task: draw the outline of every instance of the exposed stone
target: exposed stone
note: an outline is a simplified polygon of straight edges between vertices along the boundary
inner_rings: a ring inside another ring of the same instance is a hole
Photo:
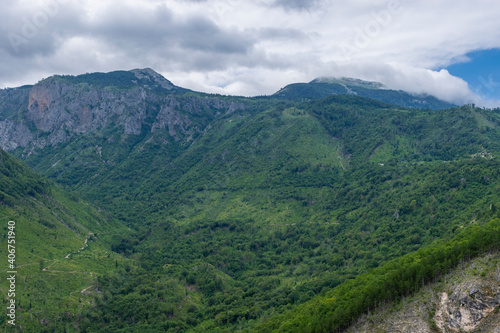
[[[438,327],[443,331],[458,332],[463,331],[470,332],[477,328],[481,323],[481,321],[494,311],[496,306],[500,306],[500,289],[496,283],[492,283],[485,285],[478,281],[467,281],[454,287],[453,291],[450,296],[445,292],[441,293],[440,300],[434,319]]]
[[[14,150],[20,146],[23,147],[27,146],[33,139],[33,136],[29,129],[22,123],[16,123],[8,119],[0,121],[0,146],[5,150],[10,151]]]
[[[130,72],[133,72],[138,79],[146,79],[152,82],[156,83],[165,89],[170,90],[174,88],[174,86],[170,81],[166,79],[161,75],[156,72],[150,68],[147,68],[143,69],[135,69]]]
[[[61,77],[54,77],[44,80],[32,87],[25,87],[0,91],[0,147],[8,151],[14,150],[20,147],[26,147],[22,154],[30,154],[37,148],[56,145],[67,141],[76,136],[92,132],[98,132],[106,128],[113,127],[113,133],[128,135],[138,135],[149,130],[152,134],[168,130],[168,135],[177,141],[182,140],[191,141],[195,133],[201,133],[212,118],[243,108],[243,104],[227,101],[221,98],[192,96],[180,98],[173,94],[165,97],[164,93],[155,92],[154,87],[160,87],[172,92],[176,87],[164,77],[150,69],[138,69],[132,71],[139,80],[151,82],[152,86],[133,85],[124,90],[113,87],[94,86],[87,83],[74,83]],[[191,119],[192,115],[209,121],[195,123]],[[163,138],[157,142],[166,142]]]
[[[189,120],[186,116],[182,117],[179,112],[181,106],[179,102],[174,98],[169,96],[165,100],[162,106],[160,111],[157,116],[151,130],[153,133],[158,131],[163,130],[168,128],[169,135],[176,138],[176,127],[185,133],[184,123],[188,124]]]

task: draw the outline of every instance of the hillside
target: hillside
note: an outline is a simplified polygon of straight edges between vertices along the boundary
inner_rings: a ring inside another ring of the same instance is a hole
[[[404,298],[396,304],[390,304],[374,310],[360,318],[357,323],[345,331],[361,333],[368,332],[403,331],[430,333],[438,331],[443,332],[488,332],[495,333],[500,331],[500,317],[499,312],[500,302],[496,296],[500,293],[498,282],[500,278],[499,253],[495,252],[461,264],[455,269],[442,277],[437,281],[426,286],[416,294]]]
[[[2,93],[0,115],[0,144],[43,175],[63,185],[66,190],[84,198],[116,220],[122,221],[131,229],[120,236],[107,239],[114,256],[120,254],[131,259],[131,266],[99,275],[100,294],[94,294],[94,306],[78,312],[77,316],[63,319],[61,325],[79,323],[81,331],[137,331],[246,332],[263,327],[280,328],[276,321],[301,327],[300,310],[349,285],[352,280],[401,257],[457,237],[473,220],[485,225],[493,216],[492,208],[500,204],[500,111],[465,106],[439,110],[402,107],[359,96],[340,94],[316,99],[265,97],[246,98],[202,94],[177,87],[148,69],[69,77],[52,77],[32,86]],[[382,92],[378,85],[353,80],[341,84]]]
[[[498,319],[498,275],[497,262],[492,258],[469,261],[486,253],[497,252],[500,247],[500,220],[492,208],[488,218],[495,217],[488,222],[472,223],[447,242],[441,241],[412,253],[390,261],[383,265],[367,272],[279,316],[274,316],[257,327],[258,332],[315,332],[353,330],[371,331],[384,331],[388,329],[421,332],[460,332],[493,327]],[[436,281],[441,292],[438,301],[436,295]],[[409,305],[407,297],[420,300]],[[402,316],[401,307],[408,311]],[[393,316],[388,314],[394,310],[398,312]],[[452,270],[457,267],[463,269],[459,272]],[[467,271],[463,271],[465,266],[472,267]],[[433,283],[430,287],[424,288],[429,282]]]
[[[123,262],[121,256],[114,254],[104,244],[118,234],[127,231],[116,221],[110,221],[102,216],[99,212],[73,194],[69,195],[53,184],[37,175],[0,149],[0,214],[3,234],[1,243],[0,254],[7,259],[7,234],[12,235],[15,257],[9,271],[17,271],[16,289],[17,327],[41,332],[45,329],[53,331],[59,318],[66,316],[73,318],[92,303],[96,292],[96,275],[114,268],[115,262]],[[6,279],[2,279],[0,287],[3,297],[2,305],[7,306],[7,291],[9,287]],[[4,323],[11,318],[2,316],[0,320]]]

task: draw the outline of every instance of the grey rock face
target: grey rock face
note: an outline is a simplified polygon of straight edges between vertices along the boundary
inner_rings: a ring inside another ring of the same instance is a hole
[[[455,332],[486,333],[500,333],[500,253],[486,255],[462,264],[442,278],[440,282],[434,283],[423,287],[417,294],[401,300],[399,304],[383,306],[368,314],[361,316],[358,321],[345,331],[352,333],[374,333],[378,332],[405,333],[450,333]]]
[[[163,88],[169,90],[173,89],[174,85],[169,81],[159,74],[153,70],[149,68],[144,68],[146,69],[135,69],[131,71],[139,79],[145,79],[157,84]]]
[[[437,326],[443,331],[459,332],[460,331],[470,332],[477,328],[485,318],[495,310],[495,307],[500,306],[500,289],[497,284],[485,285],[477,281],[468,281],[456,286],[450,295],[445,292],[440,294],[440,301],[434,318]]]
[[[164,102],[159,112],[153,125],[151,130],[153,133],[162,130],[168,129],[168,134],[178,140],[180,139],[177,135],[176,128],[178,128],[184,133],[186,133],[186,126],[190,125],[191,123],[189,119],[186,115],[179,115],[179,111],[181,107],[180,103],[176,99],[172,97],[167,97]]]
[[[5,121],[0,121],[0,146],[5,150],[10,151],[14,150],[19,147],[25,147],[33,140],[33,136],[29,129],[25,125],[21,123],[16,123],[8,119],[4,120]]]
[[[77,135],[91,131],[101,129],[112,123],[122,128],[124,134],[139,135],[146,112],[146,104],[147,94],[143,88],[136,88],[121,92],[106,88],[102,89],[91,87],[87,85],[73,85],[55,80],[34,86],[30,92],[26,115],[27,120],[31,121],[39,132],[49,132],[45,144],[35,138],[34,146],[41,146],[46,144],[55,145]]]
[[[165,131],[175,140],[190,140],[194,133],[201,133],[207,124],[192,121],[191,116],[205,115],[208,120],[221,114],[225,114],[244,107],[238,103],[230,102],[214,97],[180,97],[169,92],[176,86],[151,69],[132,70],[140,82],[151,82],[152,86],[144,85],[133,85],[124,90],[113,86],[97,86],[84,82],[76,83],[60,77],[52,77],[41,82],[29,89],[29,98],[13,100],[5,90],[0,95],[0,147],[8,151],[14,150],[20,147],[39,148],[56,145],[67,141],[79,135],[99,131],[112,127],[114,133],[125,135],[140,135],[144,130],[153,133]],[[166,89],[161,92],[155,91],[159,87]]]

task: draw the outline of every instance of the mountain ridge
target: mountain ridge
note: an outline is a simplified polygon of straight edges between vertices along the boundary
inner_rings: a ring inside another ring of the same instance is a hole
[[[309,84],[314,83],[331,83],[329,84],[336,83],[351,86],[357,86],[366,88],[379,89],[389,89],[379,82],[373,81],[367,81],[350,77],[319,77],[309,82]]]
[[[282,99],[289,99],[298,101],[319,99],[334,95],[354,95],[374,99],[385,103],[404,107],[422,109],[428,108],[434,110],[450,108],[457,105],[440,100],[434,96],[425,94],[414,94],[401,90],[393,90],[389,89],[380,83],[372,81],[364,81],[359,79],[346,77],[334,78],[336,77],[321,77],[313,80],[308,83],[296,83],[288,85],[270,96]]]
[[[206,98],[201,95],[189,96],[183,99],[188,104],[184,113],[176,96],[186,95],[190,91],[175,86],[151,69],[144,70],[120,71],[105,74],[101,73],[87,74],[79,76],[54,76],[43,80],[32,87],[17,90],[0,91],[0,100],[9,100],[9,96],[19,92],[19,104],[13,107],[9,104],[0,109],[0,127],[1,131],[0,146],[9,151],[26,147],[26,154],[31,154],[32,150],[65,142],[75,136],[104,128],[112,124],[121,127],[124,135],[140,135],[143,126],[147,126],[153,131],[167,127],[170,135],[175,140],[179,140],[181,136],[191,136],[202,131],[185,113],[200,114],[211,108],[229,112],[241,106],[233,102],[226,102],[218,97]],[[23,110],[14,117],[11,113],[13,109]]]
[[[175,86],[168,80],[150,68],[127,71],[116,71],[108,73],[96,73],[73,76],[64,76],[56,75],[43,80],[32,86],[0,90],[0,147],[9,151],[30,146],[24,153],[31,154],[34,148],[40,148],[65,142],[74,136],[105,127],[112,122],[123,128],[125,135],[139,135],[144,125],[153,131],[168,126],[169,134],[177,141],[184,135],[191,137],[204,129],[193,125],[192,118],[189,114],[204,113],[198,106],[201,102],[206,110],[212,108],[217,109],[214,114],[229,113],[244,106],[242,102],[235,102],[236,97],[226,97],[195,92]],[[348,78],[318,78],[306,84],[296,83],[288,86],[267,97],[290,101],[317,99],[333,95],[353,95],[362,96],[407,107],[439,109],[454,106],[429,96],[418,97],[399,91],[383,89],[380,83]],[[179,98],[187,100],[186,95],[195,101],[184,107],[179,102]],[[147,111],[153,103],[158,110]],[[231,102],[226,101],[233,98]]]

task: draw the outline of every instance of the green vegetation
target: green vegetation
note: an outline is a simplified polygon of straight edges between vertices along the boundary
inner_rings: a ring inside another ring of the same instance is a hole
[[[268,321],[257,327],[258,332],[270,332],[274,331],[285,332],[329,332],[338,330],[348,327],[357,317],[380,304],[389,301],[395,301],[418,290],[424,285],[448,272],[462,261],[470,259],[487,251],[500,249],[500,219],[496,218],[482,226],[474,225],[468,227],[457,236],[449,242],[437,244],[391,261],[382,266],[345,283],[322,296],[296,308],[290,312]]]
[[[109,89],[126,89],[137,88],[138,86],[147,87],[159,93],[166,93],[166,90],[156,83],[147,78],[143,78],[139,79],[132,71],[116,71],[108,73],[89,73],[77,76],[65,75],[58,75],[42,80],[41,83],[46,83],[52,81],[56,81],[63,82],[79,86],[79,87],[84,89],[90,86]],[[172,85],[172,89],[167,92],[170,93],[184,93],[189,91],[183,88],[177,87]],[[170,81],[164,80],[167,82],[171,85]]]
[[[0,255],[6,263],[3,267],[7,270],[7,237],[9,229],[15,233],[15,270],[17,271],[16,288],[17,323],[22,325],[23,329],[39,331],[46,329],[53,332],[62,317],[72,318],[93,303],[96,286],[96,276],[114,268],[116,262],[121,262],[125,260],[104,245],[117,235],[127,231],[118,221],[111,221],[102,217],[94,208],[74,195],[69,195],[53,184],[37,175],[0,149],[0,201],[1,239]],[[2,307],[6,308],[8,284],[6,279],[2,279],[0,286],[2,296]],[[13,230],[8,228],[8,221],[16,222]],[[2,323],[6,321],[6,316],[1,316]],[[76,321],[69,326],[76,328]]]
[[[4,217],[34,224],[24,246],[33,246],[33,256],[25,260],[36,281],[51,273],[44,283],[31,284],[30,295],[39,307],[42,287],[72,314],[63,316],[54,305],[42,309],[48,323],[22,325],[39,331],[158,332],[332,331],[346,327],[354,318],[381,303],[407,295],[464,260],[499,245],[496,207],[500,202],[500,110],[487,110],[466,106],[442,110],[404,108],[361,97],[340,95],[306,101],[298,95],[285,98],[244,98],[203,96],[190,92],[175,95],[177,118],[189,120],[171,130],[151,130],[162,105],[157,101],[150,103],[139,135],[127,135],[113,124],[95,131],[87,132],[57,146],[38,149],[26,156],[21,148],[13,152],[40,173],[62,184],[69,195],[6,157],[2,196]],[[108,85],[118,78],[95,75],[72,84]],[[85,249],[64,260],[69,248],[76,253],[91,232],[96,236]],[[103,211],[106,217],[80,199],[79,195]],[[127,86],[130,74],[116,73]],[[66,289],[55,291],[53,283],[64,284]],[[23,308],[27,323],[34,323],[27,310]],[[69,282],[69,274],[80,277]]]

